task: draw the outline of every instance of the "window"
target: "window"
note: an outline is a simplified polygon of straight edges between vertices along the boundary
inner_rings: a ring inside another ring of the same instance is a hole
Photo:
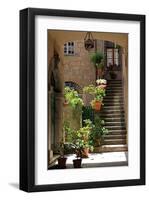
[[[75,51],[74,46],[74,42],[68,42],[64,44],[64,55],[74,55],[74,49]]]
[[[107,67],[114,66],[119,66],[120,65],[119,58],[119,49],[117,48],[107,48]]]

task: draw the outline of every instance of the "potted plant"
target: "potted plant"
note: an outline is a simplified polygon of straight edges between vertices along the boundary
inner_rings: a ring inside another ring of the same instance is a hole
[[[77,155],[77,157],[86,158],[88,158],[89,154],[90,153],[88,152],[93,150],[93,142],[90,136],[92,127],[92,122],[88,119],[86,120],[84,120],[85,125],[82,127],[77,131],[76,130],[76,135],[75,133],[73,144],[74,142],[76,149],[75,147],[75,152]]]
[[[91,102],[91,105],[94,110],[99,111],[100,111],[103,99],[105,95],[105,89],[97,86],[91,85],[84,87],[83,90],[85,93],[88,93],[94,96],[94,98]]]
[[[82,106],[84,105],[83,102],[83,101],[79,96],[78,92],[76,90],[72,89],[71,88],[67,86],[67,87],[64,88],[64,96],[65,100],[74,110],[76,109],[81,110]]]
[[[114,72],[114,67],[115,66],[111,65],[109,67],[109,74],[111,79],[116,79],[117,77],[117,75],[115,71]]]
[[[96,116],[94,122],[91,132],[91,134],[94,146],[99,146],[101,145],[105,135],[108,134],[108,129],[106,129],[104,125],[105,125],[105,121],[101,119],[102,118]]]
[[[63,169],[67,168],[66,167],[67,156],[66,158],[65,154],[65,145],[63,141],[59,143],[61,144],[58,145],[58,151],[60,155],[60,157],[58,159],[58,168]]]
[[[81,168],[82,158],[77,155],[77,159],[73,159],[73,164],[74,168]]]
[[[116,79],[117,77],[117,76],[116,72],[112,71],[109,71],[109,72],[111,79]]]
[[[99,52],[96,52],[92,54],[91,57],[91,61],[94,65],[96,68],[96,77],[98,78],[102,78],[103,74],[104,66],[104,57],[103,53]]]
[[[106,89],[107,85],[107,80],[105,79],[97,79],[96,82],[97,86],[101,88]]]

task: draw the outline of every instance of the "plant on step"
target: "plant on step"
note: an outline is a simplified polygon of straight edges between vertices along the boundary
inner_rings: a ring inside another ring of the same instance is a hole
[[[81,128],[77,131],[76,132],[76,133],[73,139],[73,143],[75,146],[75,152],[77,156],[78,157],[83,158],[87,158],[89,153],[89,151],[93,151],[93,141],[91,135],[92,126],[92,122],[88,119],[86,120],[84,120],[85,126]]]
[[[105,79],[97,79],[96,82],[97,86],[101,88],[106,89],[107,85],[107,80]]]
[[[92,54],[91,57],[91,61],[94,65],[96,68],[96,76],[97,78],[101,78],[103,76],[104,64],[104,54],[101,52],[96,52]]]
[[[83,89],[84,94],[85,93],[88,93],[94,96],[94,98],[91,102],[91,104],[92,108],[98,111],[100,111],[103,99],[105,95],[105,89],[97,86],[91,85],[87,86],[86,85]]]
[[[102,142],[102,139],[103,141],[105,135],[108,134],[108,129],[105,128],[105,121],[99,117],[97,115],[94,120],[94,122],[91,132],[91,136],[95,146],[100,146]]]
[[[112,65],[110,65],[109,68],[109,74],[111,79],[116,79],[117,78],[117,74],[114,70],[114,66]]]
[[[84,104],[83,101],[79,96],[78,92],[76,90],[72,89],[71,88],[67,86],[67,87],[64,88],[64,96],[66,103],[67,101],[69,105],[74,109],[78,109],[80,110]]]

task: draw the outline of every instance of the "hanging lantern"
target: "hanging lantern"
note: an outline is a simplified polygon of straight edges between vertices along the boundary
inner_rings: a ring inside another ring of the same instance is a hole
[[[85,49],[89,51],[90,49],[94,48],[94,40],[91,32],[87,32],[85,38],[84,39],[84,43]]]

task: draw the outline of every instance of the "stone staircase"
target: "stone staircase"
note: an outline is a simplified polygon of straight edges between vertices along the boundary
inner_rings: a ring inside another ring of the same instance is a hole
[[[101,118],[105,120],[105,126],[109,131],[109,132],[104,138],[103,144],[101,147],[97,147],[93,150],[96,152],[114,152],[127,151],[128,149],[126,142],[127,138],[126,137],[127,133],[125,121],[125,115],[123,98],[123,94],[122,81],[120,80],[110,80],[112,81],[108,81],[108,85],[106,91],[106,96],[104,99],[104,105],[100,113],[99,114]]]

